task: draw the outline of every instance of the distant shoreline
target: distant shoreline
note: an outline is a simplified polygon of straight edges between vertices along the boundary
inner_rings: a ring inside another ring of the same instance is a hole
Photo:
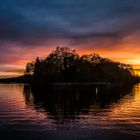
[[[32,85],[35,86],[45,86],[60,87],[87,87],[102,86],[111,86],[112,85],[111,82],[70,82],[66,83],[49,83],[38,85]]]
[[[53,82],[41,84],[32,84],[30,79],[30,81],[28,80],[27,82],[27,78],[23,77],[25,76],[19,76],[21,77],[8,78],[0,79],[0,84],[29,84],[35,86],[47,86],[62,87],[78,87],[83,86],[83,87],[98,86],[109,86],[113,84],[110,82],[95,82],[97,81],[93,82]]]
[[[101,81],[85,82],[53,82],[40,84],[36,83],[32,83],[32,78],[29,76],[25,76],[25,75],[23,76],[16,77],[10,78],[8,78],[0,79],[0,84],[28,84],[35,87],[50,87],[48,86],[53,87],[91,87],[100,86],[98,87],[103,86],[107,87],[114,86],[119,86],[127,84],[135,84],[140,82],[140,79],[139,79],[136,81],[132,81],[132,83],[117,83],[113,82],[115,83],[108,81]]]

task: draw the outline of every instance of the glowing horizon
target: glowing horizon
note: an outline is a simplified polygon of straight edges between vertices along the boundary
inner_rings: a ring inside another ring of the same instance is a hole
[[[76,52],[80,55],[82,55],[87,54],[85,55],[96,53],[94,54],[98,54],[102,57],[111,59],[111,60],[123,63],[132,65],[137,74],[140,75],[140,56],[136,53],[128,53],[126,50],[125,52],[113,50],[107,50],[109,51],[101,50],[84,50],[73,48],[71,48],[76,50]],[[43,58],[47,57],[48,54],[56,48],[54,46],[53,50],[51,47],[50,49],[43,47],[45,48],[41,48],[41,52],[38,50],[31,51],[31,52],[35,52],[31,55],[31,53],[28,59],[28,57],[22,60],[18,60],[13,62],[12,60],[10,63],[10,65],[3,65],[3,71],[0,72],[0,76],[16,76],[24,74],[25,67],[28,62],[31,62],[35,60],[37,56],[38,57]],[[126,57],[121,57],[124,56]],[[35,53],[36,52],[38,53]]]
[[[140,12],[140,1],[129,0],[125,1],[119,0],[99,0],[93,0],[95,1],[87,0],[88,1],[82,0],[78,1],[72,0],[63,0],[59,1],[55,0],[49,0],[45,1],[39,0],[30,0],[30,3],[26,0],[18,0],[12,1],[6,0],[0,2],[0,76],[9,75],[20,75],[23,73],[25,66],[27,62],[34,61],[36,57],[44,58],[53,50],[58,46],[63,47],[68,47],[72,49],[76,49],[77,53],[81,55],[86,54],[96,53],[103,57],[109,58],[109,59],[120,62],[133,65],[139,75],[140,67],[140,20],[139,16]]]

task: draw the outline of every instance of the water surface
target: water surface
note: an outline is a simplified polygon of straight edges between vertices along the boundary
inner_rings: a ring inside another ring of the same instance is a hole
[[[115,140],[122,139],[130,139],[134,140],[140,138],[140,83],[134,86],[120,87],[102,87],[85,88],[87,87],[75,88],[66,87],[48,88],[42,89],[32,88],[28,85],[19,85],[21,84],[10,85],[0,84],[0,133],[1,139],[29,139],[54,140],[56,139],[85,140],[89,139],[94,140],[111,139]]]

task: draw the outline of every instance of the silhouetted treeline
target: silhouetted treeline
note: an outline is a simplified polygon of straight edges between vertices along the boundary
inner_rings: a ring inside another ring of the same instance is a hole
[[[64,47],[58,47],[44,59],[40,59],[38,56],[35,62],[27,63],[26,68],[25,74],[27,77],[27,75],[32,77],[32,83],[35,84],[39,84],[65,82],[95,82],[100,81],[116,83],[122,83],[131,82],[135,80],[133,68],[129,65],[118,62],[115,62],[109,59],[100,57],[99,55],[95,54],[86,55],[80,56],[75,52],[77,51]]]
[[[24,76],[15,77],[11,78],[6,78],[0,79],[0,83],[31,83],[32,81],[32,76],[28,75],[24,75]]]

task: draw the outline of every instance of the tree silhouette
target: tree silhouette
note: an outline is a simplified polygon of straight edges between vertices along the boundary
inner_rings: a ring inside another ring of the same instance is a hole
[[[30,75],[34,78],[32,78],[32,82],[36,84],[41,84],[59,82],[88,82],[103,81],[107,81],[117,83],[122,83],[129,82],[133,81],[134,77],[134,73],[133,68],[129,65],[124,64],[119,62],[115,62],[109,59],[101,57],[97,54],[84,55],[80,57],[76,52],[75,50],[72,50],[66,47],[58,47],[44,59],[41,60],[38,56],[34,63],[27,63],[26,68],[26,72],[24,73]]]
[[[34,73],[34,63],[33,62],[31,63],[27,63],[25,73],[25,75],[33,75]]]

